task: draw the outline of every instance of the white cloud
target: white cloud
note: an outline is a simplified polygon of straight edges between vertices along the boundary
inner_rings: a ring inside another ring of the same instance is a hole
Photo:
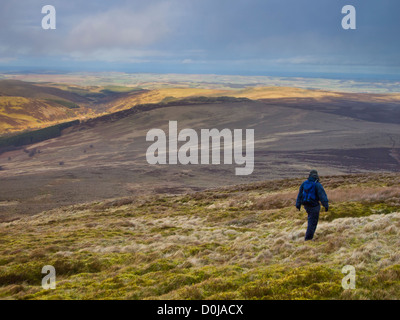
[[[137,49],[145,48],[155,43],[167,35],[172,31],[170,21],[171,6],[170,2],[163,2],[151,5],[138,11],[136,11],[129,7],[118,7],[105,12],[89,16],[73,28],[69,34],[66,41],[67,50],[75,52],[82,52],[89,53],[110,48]]]

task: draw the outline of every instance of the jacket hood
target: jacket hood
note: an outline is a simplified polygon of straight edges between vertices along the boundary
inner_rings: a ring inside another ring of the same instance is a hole
[[[312,181],[316,181],[319,180],[318,172],[315,170],[311,170],[309,175],[308,180]]]

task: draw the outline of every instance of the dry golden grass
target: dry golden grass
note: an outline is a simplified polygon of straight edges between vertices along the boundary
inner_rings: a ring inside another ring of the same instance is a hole
[[[109,106],[111,111],[117,111],[129,108],[139,104],[158,103],[165,101],[177,100],[186,98],[203,96],[206,97],[218,97],[225,96],[237,98],[246,98],[255,100],[264,99],[297,98],[307,98],[320,99],[326,97],[338,97],[340,94],[332,92],[316,90],[310,90],[286,87],[250,87],[243,89],[228,89],[223,90],[196,88],[174,88],[154,89],[147,92],[137,94],[133,94],[127,97],[122,98],[112,102]]]
[[[156,89],[146,92],[138,94],[134,94],[130,96],[122,98],[112,102],[109,106],[109,110],[113,112],[129,108],[139,104],[144,104],[159,103],[164,101],[177,100],[191,97],[208,96],[206,97],[224,96],[223,91],[220,91],[208,89],[184,88],[169,88],[167,89]]]
[[[326,97],[337,97],[341,95],[339,93],[317,90],[309,90],[297,88],[289,87],[257,87],[253,88],[248,88],[241,90],[231,92],[233,97],[244,97],[255,100],[264,99],[271,99],[294,98],[307,98],[320,99]]]
[[[400,256],[397,249],[400,244],[400,205],[392,206],[391,197],[398,197],[398,188],[392,184],[400,177],[393,175],[354,175],[352,186],[338,181],[348,181],[343,177],[329,177],[325,179],[328,196],[332,195],[332,210],[345,206],[348,210],[338,218],[320,220],[315,241],[304,242],[307,215],[294,209],[294,198],[299,180],[282,180],[228,188],[179,196],[152,196],[118,199],[111,201],[85,204],[57,209],[14,221],[0,224],[0,297],[21,299],[46,299],[50,298],[73,299],[275,299],[400,299]],[[41,290],[41,267],[47,264],[55,265],[57,272],[57,289],[49,291]],[[356,289],[351,291],[341,289],[341,268],[346,264],[354,265],[357,273]],[[378,198],[382,212],[362,211],[374,206]],[[355,207],[346,207],[351,202]]]
[[[25,98],[21,97],[0,96],[0,134],[8,132],[20,131],[27,129],[34,129],[41,128],[53,125],[65,120],[75,118],[76,116],[75,112],[55,103],[49,102],[42,100]]]

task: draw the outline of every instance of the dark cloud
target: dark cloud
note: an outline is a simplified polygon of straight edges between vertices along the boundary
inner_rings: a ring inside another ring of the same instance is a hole
[[[154,72],[171,69],[197,71],[209,70],[217,72],[235,68],[240,72],[253,71],[258,67],[262,70],[305,69],[332,70],[336,69],[381,72],[386,72],[390,67],[392,73],[397,72],[400,65],[398,33],[400,29],[400,21],[398,17],[400,2],[392,0],[303,0],[194,0],[102,1],[94,0],[80,1],[2,0],[0,6],[0,64],[15,64],[25,65],[34,64],[47,59],[56,62],[73,64],[82,61],[90,61],[101,68],[103,61],[118,63],[118,66],[145,63]],[[344,31],[341,27],[341,8],[347,4],[353,4],[357,10],[357,30]],[[57,10],[57,30],[41,30],[41,7],[47,4],[53,4]]]

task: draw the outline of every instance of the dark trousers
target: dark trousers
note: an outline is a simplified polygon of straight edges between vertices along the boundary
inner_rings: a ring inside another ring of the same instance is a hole
[[[309,240],[313,239],[314,234],[316,230],[319,218],[319,215],[321,206],[320,205],[312,207],[310,206],[304,206],[306,211],[308,215],[308,224],[306,233],[305,238],[305,240]]]

